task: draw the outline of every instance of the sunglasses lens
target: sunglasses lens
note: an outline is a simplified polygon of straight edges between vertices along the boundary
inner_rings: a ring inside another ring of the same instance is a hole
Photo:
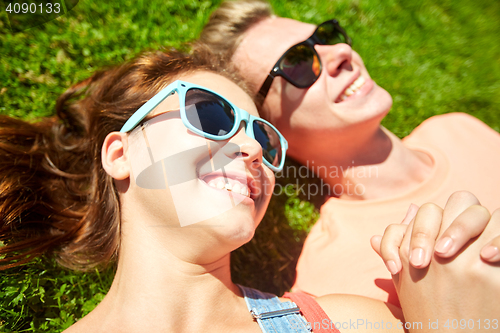
[[[223,136],[230,132],[233,129],[235,121],[235,116],[233,108],[222,98],[207,91],[193,88],[188,90],[186,93],[186,99],[185,103],[187,119],[194,127],[205,133],[217,136]]]
[[[192,88],[187,91],[185,105],[186,115],[189,123],[202,132],[216,136],[223,136],[229,133],[234,128],[235,118],[235,112],[228,102],[222,98],[210,92],[200,89]],[[254,138],[261,144],[263,157],[270,165],[279,166],[282,158],[282,149],[279,134],[270,125],[258,120],[254,120],[253,125]]]
[[[333,22],[326,22],[320,25],[319,25],[315,33],[316,38],[324,45],[333,45],[339,43],[345,43],[347,42],[346,38],[343,33],[339,30]]]
[[[274,129],[265,123],[257,120],[253,121],[253,128],[255,139],[259,142],[262,147],[263,158],[270,164],[277,167],[280,165],[282,157],[282,149],[279,135]]]
[[[315,52],[311,48],[310,46],[304,45],[296,45],[287,52],[280,64],[281,69],[293,82],[295,84],[300,87],[307,87],[313,84],[320,74],[321,68],[319,60]]]

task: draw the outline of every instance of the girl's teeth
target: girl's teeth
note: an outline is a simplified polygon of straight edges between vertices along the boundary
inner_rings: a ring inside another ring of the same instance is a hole
[[[233,182],[233,184],[230,183],[232,182],[225,182],[220,179],[214,179],[208,182],[209,186],[220,189],[226,189],[227,191],[231,191],[237,193],[250,197],[250,195],[249,188],[244,184],[242,184],[238,182]]]
[[[249,192],[247,187],[245,185],[241,190],[241,194],[247,196],[249,196]]]
[[[241,186],[237,183],[235,183],[232,187],[232,189],[230,189],[234,192],[239,193],[241,192]]]

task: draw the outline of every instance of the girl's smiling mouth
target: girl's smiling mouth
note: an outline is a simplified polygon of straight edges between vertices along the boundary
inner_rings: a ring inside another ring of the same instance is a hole
[[[247,198],[252,199],[252,201],[256,199],[258,192],[254,179],[244,174],[236,173],[230,171],[228,172],[217,171],[209,174],[204,175],[199,177],[200,180],[205,183],[212,188],[222,191],[230,192],[236,195],[241,195]]]

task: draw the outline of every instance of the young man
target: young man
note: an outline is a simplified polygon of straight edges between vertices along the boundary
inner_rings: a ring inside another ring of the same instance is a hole
[[[483,205],[492,211],[500,206],[500,135],[477,119],[465,114],[451,114],[429,118],[402,141],[379,124],[392,106],[391,95],[372,80],[360,56],[350,46],[350,39],[335,19],[316,26],[289,19],[273,16],[269,4],[255,0],[224,2],[212,15],[199,40],[233,62],[251,84],[262,115],[272,122],[289,141],[289,155],[319,175],[328,186],[331,197],[321,208],[321,217],[307,238],[297,268],[297,278],[294,288],[317,296],[332,293],[347,293],[367,296],[398,304],[388,269],[393,273],[399,270],[399,263],[387,261],[385,269],[370,247],[370,238],[383,232],[388,225],[400,221],[411,203],[420,205],[431,201],[443,207],[450,195],[457,190],[468,190],[475,194]],[[436,252],[445,256],[456,252],[465,234],[472,234],[470,226],[465,226],[462,233],[457,229],[437,243]],[[433,250],[433,243],[412,241],[411,262],[415,267],[424,267],[429,263]],[[499,243],[483,254],[483,259],[500,260]]]

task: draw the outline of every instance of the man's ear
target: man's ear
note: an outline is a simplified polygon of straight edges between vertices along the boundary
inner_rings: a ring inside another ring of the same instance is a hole
[[[128,146],[127,134],[119,132],[111,132],[106,137],[103,144],[101,152],[102,165],[105,170],[110,176],[116,180],[123,180],[130,177],[130,165],[128,162],[127,154]]]

